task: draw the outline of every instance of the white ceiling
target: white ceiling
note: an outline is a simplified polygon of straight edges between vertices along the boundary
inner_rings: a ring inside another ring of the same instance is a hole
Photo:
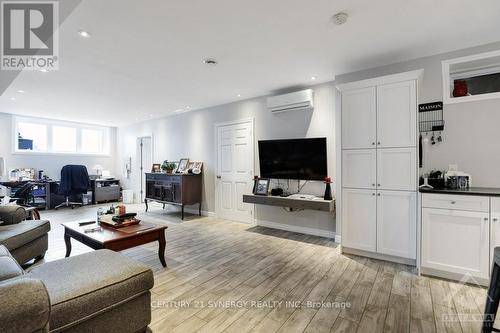
[[[169,0],[83,0],[60,28],[60,70],[47,73],[23,71],[0,97],[0,110],[4,112],[111,125],[123,125],[146,119],[168,115],[181,108],[197,109],[267,94],[286,87],[308,85],[329,81],[339,74],[492,42],[500,40],[500,0],[461,1],[451,0],[385,0],[381,1],[365,0],[252,0],[173,1]],[[340,11],[346,11],[350,17],[346,25],[338,26],[332,24],[331,16]],[[211,68],[201,62],[209,56],[219,60],[219,66]],[[82,29],[90,32],[91,38],[85,39],[77,34]]]

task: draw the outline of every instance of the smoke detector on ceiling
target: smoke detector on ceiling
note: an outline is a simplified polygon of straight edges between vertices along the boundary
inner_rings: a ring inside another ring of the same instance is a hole
[[[336,14],[333,17],[333,23],[337,25],[341,25],[347,22],[348,16],[349,15],[343,12],[341,12]]]

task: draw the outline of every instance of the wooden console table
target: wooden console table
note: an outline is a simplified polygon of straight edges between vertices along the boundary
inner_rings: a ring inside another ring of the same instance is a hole
[[[324,200],[321,198],[307,199],[293,197],[267,196],[248,194],[250,195],[243,195],[243,202],[247,203],[256,204],[275,206],[281,207],[285,207],[298,210],[314,210],[330,212],[334,211],[335,207],[335,200]]]
[[[184,219],[184,209],[185,205],[191,205],[198,204],[199,215],[201,216],[202,186],[202,178],[201,174],[197,175],[193,174],[178,174],[156,173],[146,173],[146,194],[145,198],[146,212],[148,209],[148,202],[152,201],[162,203],[165,208],[166,204],[181,206],[181,219]]]

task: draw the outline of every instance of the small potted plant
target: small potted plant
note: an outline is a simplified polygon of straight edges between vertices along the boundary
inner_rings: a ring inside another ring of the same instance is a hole
[[[171,174],[175,168],[176,167],[175,163],[166,161],[164,161],[161,166],[161,169],[165,171],[166,171],[167,174]]]

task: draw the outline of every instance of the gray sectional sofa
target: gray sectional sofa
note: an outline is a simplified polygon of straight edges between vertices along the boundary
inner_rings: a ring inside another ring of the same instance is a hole
[[[20,264],[24,264],[34,258],[39,259],[43,258],[48,247],[48,233],[50,229],[50,225],[49,221],[37,220],[33,220],[25,221],[26,213],[24,208],[20,206],[0,206],[0,245],[4,245],[9,250],[12,255]]]
[[[0,332],[8,333],[39,332],[118,332],[122,333],[147,332],[151,317],[150,290],[154,285],[152,269],[118,253],[107,250],[101,250],[38,265],[24,271],[5,247],[0,245]]]

